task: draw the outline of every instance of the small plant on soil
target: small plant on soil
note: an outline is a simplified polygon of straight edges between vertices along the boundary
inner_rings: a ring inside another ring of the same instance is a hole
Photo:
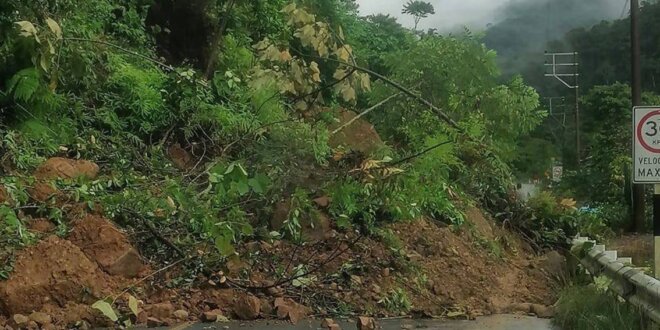
[[[561,292],[559,300],[557,304],[557,310],[553,322],[558,326],[564,329],[597,330],[604,329],[644,329],[646,322],[644,318],[643,313],[620,299],[617,295],[605,289],[600,288],[595,285],[585,285],[587,286],[574,285],[566,288]]]
[[[385,307],[385,309],[394,315],[404,315],[408,313],[412,308],[412,304],[407,294],[402,288],[397,288],[390,291],[385,297],[381,299],[378,303]]]

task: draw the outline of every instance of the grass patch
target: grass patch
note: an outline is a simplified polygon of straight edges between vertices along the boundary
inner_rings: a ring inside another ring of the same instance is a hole
[[[592,284],[585,286],[571,286],[566,288],[561,292],[557,307],[557,312],[553,320],[554,324],[558,326],[562,329],[583,330],[592,329],[604,330],[609,329],[645,329],[648,322],[640,311],[625,302],[620,301],[616,295],[610,292],[600,289]]]

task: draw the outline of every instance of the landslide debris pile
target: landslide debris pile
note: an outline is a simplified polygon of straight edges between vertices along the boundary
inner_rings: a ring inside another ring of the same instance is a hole
[[[562,257],[554,252],[542,257],[536,257],[530,246],[515,235],[497,226],[474,207],[467,209],[467,228],[455,230],[428,219],[389,225],[385,229],[399,241],[394,247],[374,238],[335,228],[326,219],[323,225],[306,229],[310,237],[305,245],[278,240],[245,242],[237,247],[237,255],[207,277],[198,277],[192,286],[173,284],[173,280],[185,270],[185,264],[153,275],[156,265],[151,265],[132,244],[127,234],[96,211],[83,211],[85,206],[76,206],[67,194],[52,187],[53,180],[77,178],[96,179],[100,168],[92,162],[52,157],[35,171],[35,186],[50,187],[48,194],[61,209],[71,209],[70,230],[62,238],[56,234],[56,226],[47,219],[28,219],[26,226],[40,238],[35,244],[17,252],[10,278],[0,283],[0,310],[7,325],[20,328],[48,327],[53,328],[108,326],[114,323],[100,310],[92,307],[96,301],[110,296],[119,315],[135,324],[151,326],[172,325],[186,321],[214,322],[230,319],[252,320],[262,318],[276,318],[296,322],[309,315],[336,315],[342,306],[351,306],[352,313],[385,316],[401,313],[425,316],[459,315],[468,318],[495,313],[532,313],[545,318],[552,315],[555,279],[565,273]],[[499,252],[483,247],[483,242],[508,242]],[[276,228],[282,220],[277,217],[287,206],[283,202],[271,221]],[[320,197],[315,202],[321,210],[327,209],[332,202]],[[133,315],[128,300],[137,298],[137,315]],[[289,298],[299,290],[305,290],[306,295]],[[289,271],[303,264],[307,271]],[[281,274],[295,274],[288,279]],[[392,301],[399,295],[401,302]]]

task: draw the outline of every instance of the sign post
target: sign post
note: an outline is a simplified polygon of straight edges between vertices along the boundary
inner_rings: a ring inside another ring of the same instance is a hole
[[[656,278],[660,278],[660,106],[654,107],[633,107],[633,182],[637,184],[654,184],[653,207],[654,258],[654,274]]]

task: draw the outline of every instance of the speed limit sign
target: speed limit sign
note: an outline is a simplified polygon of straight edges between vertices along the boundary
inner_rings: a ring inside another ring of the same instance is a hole
[[[660,107],[634,107],[633,112],[633,177],[635,183],[660,183]]]

